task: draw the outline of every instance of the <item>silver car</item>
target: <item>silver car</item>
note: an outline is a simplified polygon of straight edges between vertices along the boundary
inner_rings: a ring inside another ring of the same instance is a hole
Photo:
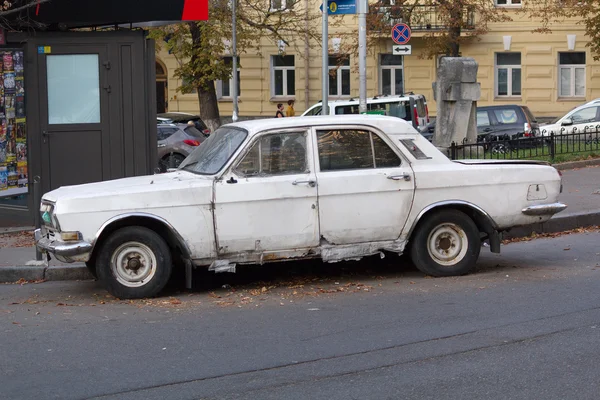
[[[158,166],[161,172],[165,172],[170,168],[177,168],[182,161],[206,139],[206,136],[194,126],[182,124],[157,124],[158,146]]]

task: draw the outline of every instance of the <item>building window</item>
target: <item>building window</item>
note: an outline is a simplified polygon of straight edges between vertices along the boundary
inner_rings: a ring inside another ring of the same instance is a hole
[[[272,96],[293,97],[295,96],[295,78],[294,55],[278,56],[271,56],[271,78]]]
[[[182,86],[188,86],[191,84],[192,80],[192,78],[188,76],[183,76],[182,79]],[[194,87],[193,87],[188,90],[190,91],[182,91],[182,94],[195,94],[197,93],[197,89]]]
[[[505,96],[521,96],[521,53],[496,53],[496,96],[502,97]]]
[[[585,67],[586,61],[586,56],[585,52],[569,52],[567,53],[559,53],[559,97],[585,97],[586,81]]]
[[[232,92],[231,90],[233,86],[233,74],[229,79],[224,81],[220,80],[219,79],[216,83],[217,98],[232,98]],[[237,95],[240,96],[241,94],[241,86],[239,64],[239,58],[238,56],[237,74],[237,78],[238,86]],[[225,64],[229,66],[232,64],[233,58],[231,57],[224,57],[223,59]]]
[[[295,0],[271,0],[271,10],[269,11],[280,11],[291,10],[293,7]]]
[[[519,7],[522,5],[522,1],[520,0],[496,0],[495,2],[496,6],[501,7]]]
[[[404,90],[403,81],[403,57],[398,55],[384,54],[380,54],[380,92],[384,95],[402,95]]]
[[[334,96],[350,96],[350,61],[348,55],[341,55],[339,56],[329,56],[329,95]]]

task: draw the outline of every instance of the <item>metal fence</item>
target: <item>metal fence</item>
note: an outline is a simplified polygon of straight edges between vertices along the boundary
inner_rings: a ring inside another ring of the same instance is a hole
[[[600,125],[592,127],[587,127],[579,132],[576,128],[568,129],[563,127],[558,131],[547,131],[542,128],[539,136],[527,137],[522,134],[515,135],[519,138],[511,137],[495,137],[491,140],[486,140],[484,136],[480,136],[477,143],[463,143],[459,144],[452,142],[448,155],[452,160],[467,159],[543,159],[552,162],[559,156],[563,155],[576,154],[582,157],[592,156],[600,156]]]

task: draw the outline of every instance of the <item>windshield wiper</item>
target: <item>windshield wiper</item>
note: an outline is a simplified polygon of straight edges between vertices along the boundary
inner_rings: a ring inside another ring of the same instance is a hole
[[[193,165],[198,164],[199,161],[193,161],[195,162],[191,162],[187,164],[180,168],[183,169],[185,170],[188,167]]]

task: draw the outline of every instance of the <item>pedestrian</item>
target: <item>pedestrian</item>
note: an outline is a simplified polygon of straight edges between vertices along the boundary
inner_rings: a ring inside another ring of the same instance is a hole
[[[284,116],[284,112],[283,114],[284,108],[282,103],[278,103],[277,106],[276,118],[283,118]]]
[[[287,117],[291,117],[295,116],[295,111],[293,107],[294,103],[294,100],[288,100],[288,106],[286,110],[286,115]]]

